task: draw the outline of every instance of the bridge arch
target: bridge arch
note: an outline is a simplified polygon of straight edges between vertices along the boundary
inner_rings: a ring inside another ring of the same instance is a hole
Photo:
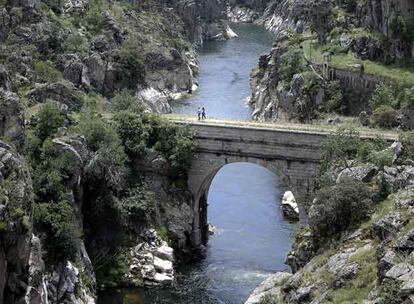
[[[229,164],[240,163],[252,163],[268,170],[277,176],[279,182],[278,186],[282,193],[287,190],[292,191],[296,197],[302,200],[306,199],[308,193],[313,185],[308,179],[300,180],[298,185],[298,180],[293,181],[289,175],[288,168],[292,166],[285,160],[277,159],[271,160],[254,157],[220,154],[214,153],[214,154],[203,152],[205,153],[197,153],[189,174],[189,187],[193,197],[193,210],[194,214],[192,234],[191,239],[191,243],[195,246],[206,244],[208,237],[208,214],[207,210],[208,206],[208,195],[212,181],[218,172],[225,166]]]

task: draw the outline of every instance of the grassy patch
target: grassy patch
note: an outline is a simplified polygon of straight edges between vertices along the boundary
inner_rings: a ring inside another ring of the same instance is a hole
[[[382,218],[389,213],[395,209],[393,200],[391,199],[386,199],[377,205],[375,211],[371,216],[369,220],[365,222],[361,225],[361,229],[363,234],[366,235],[370,234],[371,230],[372,224]]]
[[[357,253],[350,258],[350,260],[358,263],[361,267],[358,273],[356,278],[352,280],[343,288],[334,291],[331,295],[332,303],[335,304],[345,304],[362,303],[364,299],[368,298],[368,294],[376,284],[377,276],[377,262],[375,252],[375,247],[370,248]]]
[[[337,53],[332,56],[332,66],[336,68],[359,71],[359,68],[354,68],[353,65],[363,64],[365,73],[377,75],[408,84],[414,85],[414,67],[403,67],[392,65],[386,65],[381,63],[368,60],[362,60],[354,57],[353,53],[347,52],[349,53]],[[302,45],[307,58],[311,58],[312,62],[319,64],[323,64],[323,54],[327,46],[318,46],[314,44],[309,40],[302,43]]]
[[[55,82],[59,80],[63,79],[61,72],[56,69],[51,62],[45,61],[35,61],[33,66],[34,70],[38,75],[41,79],[47,82]]]

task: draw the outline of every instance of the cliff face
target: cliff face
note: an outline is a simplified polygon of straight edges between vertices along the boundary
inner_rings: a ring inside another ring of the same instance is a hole
[[[19,97],[35,102],[45,98],[55,99],[59,96],[70,95],[79,103],[78,92],[95,92],[110,97],[118,90],[126,89],[134,91],[148,109],[155,112],[170,112],[169,101],[191,92],[197,88],[197,78],[198,70],[195,51],[190,43],[202,44],[206,40],[229,38],[229,29],[226,21],[224,2],[216,0],[208,1],[183,1],[169,5],[154,0],[149,2],[144,6],[131,6],[103,1],[94,2],[80,1],[74,3],[67,1],[60,5],[35,0],[28,2],[6,1],[0,5],[0,37],[2,52],[2,66],[0,79],[4,90],[19,92]],[[62,82],[64,80],[68,82],[59,88],[53,87],[39,87],[39,84]],[[30,91],[36,87],[37,86],[35,93]]]
[[[144,243],[155,251],[151,268],[170,265],[174,259],[184,259],[192,256],[188,241],[192,220],[191,198],[186,190],[185,181],[176,182],[169,174],[167,162],[159,152],[139,161],[134,168],[121,168],[126,171],[131,170],[148,186],[148,192],[155,196],[152,216],[120,214],[119,202],[128,190],[127,184],[109,190],[106,184],[92,185],[86,172],[98,163],[101,170],[110,164],[99,163],[103,155],[89,149],[83,137],[65,136],[67,127],[75,123],[70,114],[78,111],[90,101],[106,104],[118,91],[133,92],[132,99],[150,112],[164,113],[171,111],[169,102],[197,89],[198,68],[193,44],[202,44],[205,40],[226,39],[231,35],[226,19],[226,6],[222,0],[170,2],[147,1],[145,5],[103,1],[7,1],[0,1],[0,137],[15,146],[0,141],[0,303],[20,303],[42,304],[51,303],[95,303],[97,286],[95,276],[96,267],[105,258],[116,256],[122,251],[123,266],[135,266],[134,270],[143,268],[141,264],[135,264],[136,256],[124,256],[126,248],[136,249]],[[38,153],[36,157],[47,157],[40,162],[27,164],[25,159],[17,153],[34,155],[33,149],[44,149],[43,142],[28,144],[26,133],[33,134],[37,121],[34,117],[47,101],[63,113],[60,132],[47,139],[49,155]],[[171,268],[156,277],[152,271],[146,274],[150,285],[170,280]],[[160,232],[156,242],[160,248],[152,247],[153,237],[146,234],[154,228]],[[96,205],[104,210],[108,199],[113,205],[102,213],[102,217],[95,217]],[[58,198],[50,197],[50,185],[60,190]],[[138,281],[115,282],[142,286],[141,276]],[[45,169],[35,169],[44,163],[55,164]],[[60,244],[70,244],[68,248],[55,252]],[[128,240],[128,245],[119,242],[118,236]],[[128,269],[119,273],[123,281]],[[99,171],[105,181],[107,172]],[[31,177],[37,185],[33,191]],[[71,252],[70,256],[62,255],[63,251]],[[167,238],[175,253],[166,243]],[[62,162],[66,165],[55,170]],[[122,266],[112,265],[115,270]],[[33,170],[29,173],[30,164]]]
[[[226,11],[227,8],[226,1],[222,0],[211,0],[207,1],[197,0],[184,0],[174,4],[173,5],[177,7],[177,11],[184,21],[185,27],[192,41],[198,45],[202,45],[204,41],[213,40],[223,40],[233,38],[232,33],[227,22]]]
[[[407,1],[348,1],[344,2],[322,1],[285,0],[269,2],[261,17],[254,21],[277,33],[279,37],[269,55],[261,57],[259,65],[253,72],[251,76],[252,95],[250,101],[254,111],[254,118],[260,120],[282,120],[305,121],[313,119],[320,113],[333,111],[344,115],[357,115],[362,111],[372,111],[367,104],[378,83],[400,83],[406,81],[393,74],[392,69],[387,64],[399,63],[408,69],[413,59],[413,46],[412,26],[414,19],[412,3]],[[325,74],[322,67],[325,53],[331,53],[330,71]],[[290,75],[285,75],[286,68],[280,65],[289,60],[294,60]],[[339,106],[335,109],[329,109],[335,101],[334,95],[341,98]],[[365,60],[373,61],[365,69]],[[295,43],[297,51],[294,57],[292,50]],[[402,117],[405,110],[401,110],[398,115]],[[334,87],[339,85],[339,91]]]
[[[6,303],[15,303],[24,299],[26,293],[26,289],[29,284],[29,272],[28,268],[31,248],[32,231],[33,231],[31,220],[33,199],[32,184],[26,163],[22,158],[13,151],[11,147],[3,142],[0,143],[1,166],[0,223],[1,230],[0,243],[0,299]]]
[[[245,304],[253,304],[262,303],[266,300],[278,303],[344,303],[349,301],[357,303],[412,303],[412,298],[414,291],[411,284],[414,274],[414,264],[412,258],[401,259],[402,256],[412,256],[413,248],[411,241],[414,233],[412,228],[411,207],[413,195],[414,168],[410,165],[401,165],[389,167],[380,170],[371,164],[367,164],[337,171],[332,177],[337,178],[336,187],[342,183],[345,177],[351,177],[358,180],[364,180],[367,184],[383,183],[391,193],[386,199],[378,205],[373,206],[374,210],[362,224],[354,226],[344,233],[333,237],[321,248],[314,245],[320,237],[317,233],[323,230],[323,226],[319,226],[320,230],[316,229],[304,229],[297,234],[294,248],[287,257],[287,261],[292,267],[294,274],[280,272],[272,275],[261,284],[247,300]],[[310,207],[309,213],[311,225],[324,215],[322,209],[316,207],[320,202],[314,201]],[[331,217],[335,212],[328,211]]]

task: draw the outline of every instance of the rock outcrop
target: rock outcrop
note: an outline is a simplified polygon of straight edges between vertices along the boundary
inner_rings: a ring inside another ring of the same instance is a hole
[[[286,191],[283,196],[282,199],[281,205],[283,214],[288,220],[291,220],[295,221],[299,220],[299,208],[295,198],[292,192],[290,191]]]
[[[286,274],[284,280],[278,280],[280,273],[274,275],[274,283],[271,278],[266,280],[255,290],[246,303],[259,303],[266,301],[278,303],[322,303],[330,301],[349,299],[357,303],[389,303],[390,299],[395,299],[396,303],[409,303],[414,294],[413,282],[414,272],[414,234],[412,217],[414,193],[414,177],[410,174],[412,167],[408,165],[394,165],[390,167],[378,168],[370,164],[360,165],[330,172],[332,176],[331,181],[334,187],[350,178],[370,185],[373,197],[377,195],[380,185],[392,193],[379,204],[375,205],[373,211],[367,213],[371,216],[360,224],[351,226],[348,230],[321,241],[312,228],[313,220],[309,220],[309,230],[305,226],[297,232],[292,248],[287,257],[286,262],[291,268],[294,275]],[[329,210],[325,225],[331,225],[334,220],[331,216],[337,211]],[[370,287],[363,292],[360,284]],[[324,206],[328,209],[332,207],[327,201]]]
[[[227,10],[226,1],[222,0],[210,0],[206,1],[200,0],[183,0],[185,1],[180,1],[175,4],[178,13],[184,21],[185,27],[190,34],[190,40],[201,46],[205,41],[212,40],[225,40],[233,37],[228,33],[231,33],[227,20],[226,12]]]
[[[151,229],[144,232],[144,242],[141,243],[130,249],[129,256],[129,271],[126,275],[126,280],[128,285],[135,286],[171,285],[175,279],[174,274],[174,269],[173,265],[174,261],[174,250],[164,241],[158,236],[155,230]]]
[[[364,64],[357,62],[346,64],[329,63],[329,73],[323,72],[322,54],[325,50],[335,57],[347,53],[358,59],[375,61],[381,63],[391,63],[400,62],[407,65],[413,60],[413,41],[410,30],[406,30],[414,21],[414,16],[406,11],[413,11],[413,4],[405,0],[379,1],[367,1],[360,3],[353,1],[337,2],[326,0],[320,1],[285,0],[281,1],[266,1],[265,8],[259,18],[250,10],[251,6],[243,1],[233,1],[229,11],[229,18],[236,20],[261,24],[278,35],[270,55],[260,57],[257,69],[251,75],[252,95],[249,102],[254,109],[254,118],[260,120],[308,121],[316,118],[317,114],[334,111],[342,114],[356,116],[363,111],[371,111],[368,101],[378,84],[392,82],[392,78],[387,77],[386,73],[366,72]],[[302,64],[290,63],[292,71],[289,76],[283,75],[286,69],[281,69],[280,64],[289,60],[285,55],[288,50],[286,46],[286,36],[290,36],[290,44],[303,40],[296,45],[296,50],[303,50],[301,57]],[[411,129],[411,121],[406,117],[411,117],[410,109],[402,109],[397,113],[400,129]],[[309,42],[317,40],[322,52],[315,58],[308,52]],[[333,107],[325,103],[331,100],[332,88],[338,85],[341,94]],[[343,12],[343,16],[337,15],[338,10]],[[264,6],[257,4],[260,10]]]
[[[270,276],[261,283],[253,292],[249,297],[245,303],[246,304],[258,304],[262,303],[266,297],[272,297],[277,301],[281,299],[282,292],[280,287],[293,275],[285,272],[278,272]]]
[[[91,264],[83,245],[80,250],[78,263],[82,268],[75,267],[71,261],[59,262],[54,265],[48,264],[48,268],[45,267],[41,240],[33,234],[32,210],[33,194],[31,178],[25,161],[6,144],[0,141],[1,178],[0,227],[1,231],[0,244],[0,297],[3,303],[17,303],[26,301],[30,303],[46,304],[56,300],[60,303],[86,303],[90,304],[95,303],[93,286],[86,286],[83,280],[87,278],[93,282],[94,278]],[[82,218],[78,215],[78,221]],[[48,272],[51,267],[52,271]]]
[[[32,183],[28,167],[24,159],[13,151],[12,147],[0,141],[0,251],[0,300],[4,303],[14,303],[23,302],[26,294],[26,290],[31,288],[29,282],[30,275],[28,266],[31,254],[31,243],[33,230],[32,223],[32,206],[33,200]]]
[[[0,87],[0,136],[10,141],[20,148],[24,148],[23,147],[25,143],[24,122],[23,107],[18,96],[14,93],[10,91],[6,91]]]

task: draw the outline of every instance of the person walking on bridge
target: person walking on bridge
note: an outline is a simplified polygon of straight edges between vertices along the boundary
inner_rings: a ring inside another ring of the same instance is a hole
[[[205,107],[202,107],[202,120],[205,120],[206,118],[206,114]]]
[[[197,112],[198,121],[199,120],[201,120],[202,111],[200,107],[198,107]]]

